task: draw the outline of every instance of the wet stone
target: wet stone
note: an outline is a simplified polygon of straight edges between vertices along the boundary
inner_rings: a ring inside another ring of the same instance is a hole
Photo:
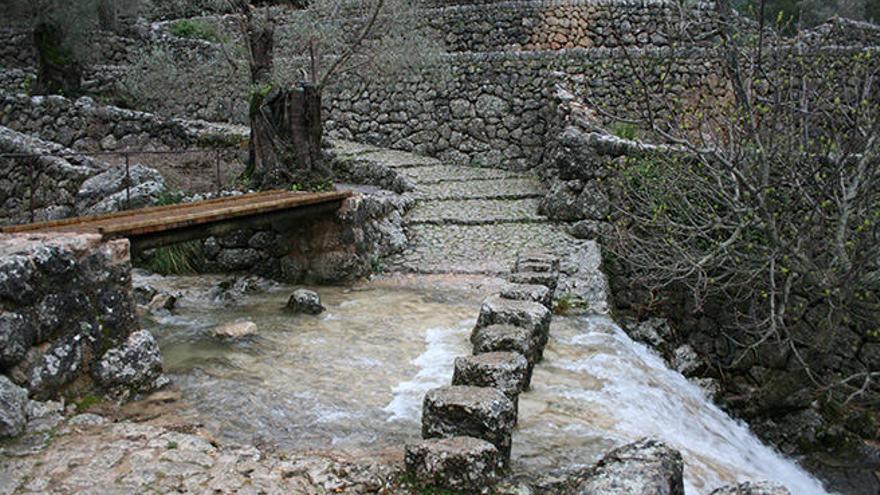
[[[456,358],[454,364],[453,385],[466,385],[495,388],[503,392],[516,406],[519,394],[528,388],[529,368],[528,360],[521,354],[513,352],[490,352],[475,355]]]
[[[710,495],[791,495],[790,491],[780,484],[771,482],[745,482],[735,485],[731,485],[719,488],[711,492]]]
[[[575,493],[579,495],[629,495],[633,494],[648,495],[684,495],[683,474],[683,463],[681,454],[658,441],[649,439],[643,439],[634,443],[623,446],[608,453],[587,475],[583,482],[579,484]]]
[[[423,405],[422,426],[422,438],[446,438],[460,436],[469,436],[482,439],[494,445],[499,450],[501,462],[506,466],[510,459],[512,431],[516,423],[517,411],[512,401],[502,392],[493,388],[466,386],[449,386],[431,390],[426,394]]]
[[[108,350],[97,364],[93,372],[94,377],[99,384],[115,395],[126,396],[131,393],[142,393],[151,391],[161,387],[165,384],[165,379],[162,375],[162,360],[158,344],[152,334],[145,329],[131,334],[121,346]]]
[[[488,297],[481,306],[480,312],[476,326],[480,327],[501,324],[506,324],[525,328],[531,331],[531,337],[534,342],[537,356],[541,356],[548,339],[550,322],[552,314],[546,307],[536,302],[505,299],[497,295]]]
[[[532,285],[532,284],[543,285],[549,288],[551,292],[555,291],[558,283],[558,273],[554,272],[516,272],[511,274],[507,277],[507,281],[512,283]]]
[[[507,283],[500,289],[500,296],[505,299],[526,301],[530,301],[539,303],[548,309],[552,309],[552,301],[553,295],[547,286],[535,284],[521,284]]]
[[[295,313],[303,313],[313,315],[317,315],[321,313],[326,309],[322,304],[319,295],[313,291],[305,289],[297,289],[291,296],[287,304],[287,309]]]
[[[248,321],[242,321],[221,325],[213,330],[213,335],[216,337],[226,339],[238,339],[255,335],[258,333],[258,327],[254,322]]]
[[[447,438],[429,439],[406,447],[405,460],[407,473],[421,484],[431,487],[473,493],[482,491],[496,482],[501,470],[497,448],[491,443],[473,437],[453,437]]]
[[[532,336],[532,332],[527,329],[510,325],[491,325],[484,327],[478,327],[473,330],[470,339],[473,346],[473,354],[479,354],[493,352],[515,352],[525,356],[529,363],[528,375],[526,380],[527,386],[530,382],[531,372],[534,365],[540,358],[539,348]]]

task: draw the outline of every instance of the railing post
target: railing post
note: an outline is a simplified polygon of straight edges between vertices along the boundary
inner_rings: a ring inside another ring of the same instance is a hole
[[[124,155],[125,159],[125,175],[126,197],[126,209],[131,209],[131,202],[130,187],[131,183],[130,176],[130,154],[126,151]]]
[[[221,158],[219,149],[215,149],[215,166],[217,186],[217,197],[221,196],[222,187],[221,174],[220,168],[221,166],[220,162]]]
[[[30,223],[35,223],[35,210],[34,206],[35,196],[35,169],[39,161],[39,156],[34,156],[30,161],[30,166],[28,167],[29,173],[29,186],[30,190],[29,199],[29,213]]]

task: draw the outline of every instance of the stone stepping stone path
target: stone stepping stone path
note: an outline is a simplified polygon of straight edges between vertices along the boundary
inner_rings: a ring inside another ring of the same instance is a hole
[[[546,282],[541,291],[533,281],[518,287],[512,282],[502,292],[484,299],[472,336],[473,354],[456,358],[451,384],[428,391],[423,401],[422,420],[422,442],[407,445],[405,455],[407,473],[421,483],[431,488],[465,490],[469,493],[484,493],[510,465],[511,449],[517,420],[519,395],[529,389],[533,367],[540,361],[547,342],[552,315],[545,303],[550,301],[559,275],[559,261],[550,254],[518,255],[512,270],[516,273],[528,274],[527,278],[553,277],[540,279]]]
[[[510,200],[544,197],[543,187],[538,179],[524,178],[502,178],[502,179],[471,181],[455,181],[433,182],[425,184],[417,183],[417,187],[413,194],[416,199],[427,200],[505,199]]]

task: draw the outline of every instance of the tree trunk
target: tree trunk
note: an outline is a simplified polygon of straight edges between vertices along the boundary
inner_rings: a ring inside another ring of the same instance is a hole
[[[65,45],[65,37],[61,27],[53,23],[44,22],[36,25],[33,33],[34,45],[37,51],[37,78],[32,93],[36,95],[59,94],[66,96],[78,96],[81,92],[82,67],[71,49]]]
[[[117,5],[114,0],[101,0],[98,5],[98,17],[100,30],[114,32],[118,32],[119,28],[119,14]]]
[[[252,87],[249,110],[250,124],[249,163],[245,173],[251,186],[261,190],[296,187],[305,191],[328,187],[330,183],[331,173],[325,162],[321,148],[323,131],[321,115],[321,90],[309,84],[301,83],[297,88],[273,88],[272,81],[274,46],[274,25],[269,16],[261,26],[255,23],[249,8],[245,6],[242,11],[246,24],[246,36],[250,54],[250,68]]]
[[[313,85],[301,84],[294,89],[284,88],[271,90],[257,110],[255,118],[251,123],[252,142],[254,155],[254,171],[251,184],[261,189],[289,188],[295,185],[298,189],[311,190],[330,187],[331,174],[321,148],[323,133],[321,114],[321,93]]]

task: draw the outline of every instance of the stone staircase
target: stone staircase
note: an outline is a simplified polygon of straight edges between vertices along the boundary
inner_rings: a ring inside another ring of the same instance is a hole
[[[546,193],[540,181],[531,175],[498,169],[451,165],[436,159],[398,151],[345,143],[340,149],[345,155],[366,157],[381,162],[406,178],[415,188],[409,194],[416,202],[403,220],[411,243],[405,251],[386,260],[388,270],[415,273],[503,274],[508,272],[518,252],[541,251],[564,255],[581,242],[567,234],[564,227],[537,213],[539,201]]]

